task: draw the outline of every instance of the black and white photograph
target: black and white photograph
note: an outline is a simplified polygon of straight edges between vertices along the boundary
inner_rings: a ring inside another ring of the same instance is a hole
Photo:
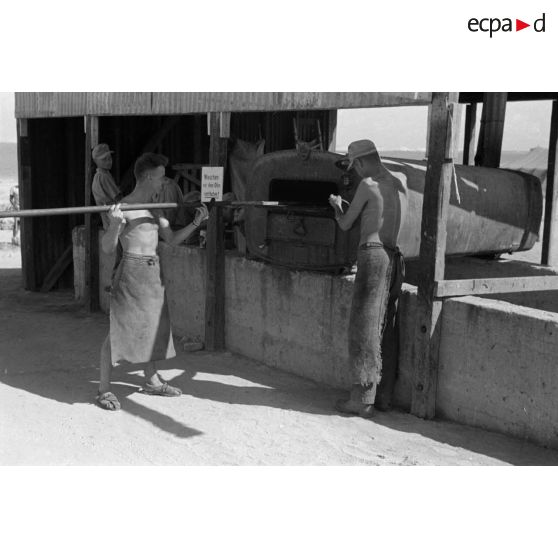
[[[553,190],[558,120],[557,93],[341,93],[31,93],[2,93],[8,142],[2,144],[2,395],[2,463],[13,465],[558,465],[555,363],[558,359],[557,261]]]
[[[106,2],[78,9],[61,0],[49,7],[33,1],[7,11],[0,46],[6,55],[0,91],[0,491],[6,502],[0,520],[10,534],[6,556],[95,556],[106,552],[136,556],[348,556],[384,552],[394,556],[551,555],[550,533],[558,451],[558,87],[552,63],[556,50],[554,15],[548,5],[473,2],[445,13],[431,3],[392,5],[318,3],[180,5],[172,0],[126,7]]]

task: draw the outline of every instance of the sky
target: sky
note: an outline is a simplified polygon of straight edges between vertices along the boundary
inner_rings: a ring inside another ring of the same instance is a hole
[[[14,93],[0,92],[0,142],[16,142],[16,123],[14,115],[15,105],[15,98]]]
[[[375,142],[379,150],[424,150],[426,142],[427,107],[396,107],[394,108],[381,108],[340,110],[338,116],[337,149],[343,151],[350,142],[356,139],[369,138]],[[503,144],[503,150],[528,150],[533,147],[547,147],[550,125],[551,101],[540,101],[538,102],[515,102],[507,104]],[[16,142],[16,124],[14,116],[14,93],[0,92],[0,142]],[[477,116],[480,120],[480,109]]]
[[[428,107],[400,107],[342,110],[338,112],[337,149],[343,151],[349,143],[355,139],[372,138],[379,150],[425,150]],[[507,103],[502,150],[525,151],[537,146],[548,147],[550,129],[551,101],[539,101],[535,102],[511,102]],[[462,116],[461,137],[463,137],[464,110]],[[477,118],[480,122],[481,111],[477,111]]]

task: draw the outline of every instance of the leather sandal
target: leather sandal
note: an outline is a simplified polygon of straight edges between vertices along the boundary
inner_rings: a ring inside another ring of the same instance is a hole
[[[158,386],[154,386],[147,384],[147,383],[143,385],[142,392],[149,395],[156,395],[170,397],[174,397],[182,395],[182,391],[178,388],[173,386],[171,386],[166,382]]]
[[[97,405],[103,409],[111,411],[116,411],[121,409],[120,403],[115,395],[111,392],[105,392],[101,394],[100,393],[96,396],[95,400]]]

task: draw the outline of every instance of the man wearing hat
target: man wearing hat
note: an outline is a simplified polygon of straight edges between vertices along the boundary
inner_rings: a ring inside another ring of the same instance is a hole
[[[407,203],[406,175],[389,172],[383,165],[373,142],[365,139],[349,144],[347,156],[337,163],[348,170],[353,169],[361,179],[353,199],[344,213],[341,196],[331,194],[329,201],[335,212],[335,219],[342,230],[349,230],[360,215],[360,239],[357,260],[357,267],[349,322],[348,343],[349,364],[352,386],[349,399],[338,400],[335,406],[339,412],[367,417],[372,416],[374,404],[382,410],[389,408],[395,379],[397,348],[397,333],[395,327],[396,305],[403,278],[404,264],[401,253],[397,247],[398,236],[405,218]],[[378,391],[379,379],[383,380]]]
[[[122,198],[122,194],[115,181],[110,171],[112,167],[112,152],[106,143],[100,143],[92,151],[92,157],[97,167],[97,170],[93,180],[92,191],[95,201],[97,205],[111,205],[117,202]],[[107,214],[101,214],[104,230],[108,229],[109,223]]]

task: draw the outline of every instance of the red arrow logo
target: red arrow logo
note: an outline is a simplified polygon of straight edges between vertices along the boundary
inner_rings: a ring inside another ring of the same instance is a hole
[[[519,31],[528,27],[530,27],[530,24],[523,22],[522,20],[516,19],[516,31]]]

